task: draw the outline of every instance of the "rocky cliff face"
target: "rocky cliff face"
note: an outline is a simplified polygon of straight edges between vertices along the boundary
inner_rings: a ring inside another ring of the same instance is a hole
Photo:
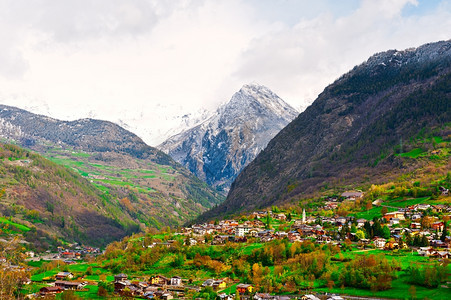
[[[442,133],[446,138],[451,117],[451,40],[424,45],[418,48],[401,51],[392,50],[374,55],[365,62],[344,75],[331,85],[302,113],[276,136],[251,164],[247,166],[232,185],[226,201],[218,207],[204,215],[205,218],[237,212],[239,210],[252,210],[292,201],[315,193],[322,187],[335,184],[364,184],[387,171],[396,173],[404,167],[403,162],[394,152],[398,150],[401,141],[407,141],[420,133],[435,130]]]
[[[257,155],[278,132],[297,116],[298,112],[286,103],[266,87],[254,84],[243,86],[241,90],[234,94],[230,101],[219,108],[214,115],[199,125],[172,137],[158,147],[167,153],[207,183],[220,189],[228,190],[232,182],[245,166],[254,159]]]

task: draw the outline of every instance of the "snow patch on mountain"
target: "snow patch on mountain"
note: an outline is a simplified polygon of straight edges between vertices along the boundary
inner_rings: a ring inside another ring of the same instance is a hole
[[[165,140],[172,136],[195,126],[201,123],[212,115],[210,111],[203,109],[188,113],[184,113],[184,108],[177,106],[168,107],[168,106],[159,105],[152,110],[142,110],[140,115],[136,116],[134,112],[127,113],[126,111],[120,118],[118,118],[115,122],[128,130],[133,132],[142,138],[148,145],[156,145],[161,143]],[[172,114],[167,114],[169,110]]]

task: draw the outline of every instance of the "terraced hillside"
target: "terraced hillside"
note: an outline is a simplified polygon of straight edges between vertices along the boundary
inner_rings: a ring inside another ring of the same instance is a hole
[[[28,151],[14,145],[0,144],[0,224],[1,228],[0,235],[20,235],[27,241],[33,243],[36,247],[45,249],[52,243],[59,241],[88,243],[94,245],[102,245],[121,238],[128,234],[139,231],[139,225],[128,212],[121,208],[116,198],[103,194],[88,181],[75,172],[65,167],[55,164],[39,155]]]
[[[162,152],[146,144],[134,134],[111,122],[89,119],[70,121],[62,121],[35,114],[13,107],[0,105],[0,135],[5,141],[12,142],[42,154],[57,163],[67,166],[86,178],[106,196],[117,200],[117,207],[129,214],[137,224],[160,228],[166,226],[177,226],[197,216],[204,211],[221,202],[224,198],[221,194],[201,181],[182,166]]]
[[[78,151],[65,150],[58,148],[49,148],[43,153],[47,158],[54,162],[68,167],[77,172],[88,180],[105,195],[117,199],[120,204],[135,220],[143,225],[160,228],[164,226],[177,226],[204,211],[215,199],[204,192],[207,185],[199,180],[186,184],[184,177],[180,175],[180,171],[172,166],[163,165],[147,160],[143,160],[116,153],[109,153],[97,154]],[[198,204],[192,199],[198,199]],[[190,196],[187,200],[186,195]]]

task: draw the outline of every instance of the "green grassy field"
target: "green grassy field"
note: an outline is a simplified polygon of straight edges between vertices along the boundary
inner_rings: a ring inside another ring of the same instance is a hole
[[[409,199],[401,198],[391,199],[387,198],[382,204],[384,206],[394,206],[387,208],[387,212],[392,212],[398,210],[394,207],[404,208],[402,207],[412,206],[416,204],[444,204],[444,202],[439,200],[433,200],[428,197],[422,197],[420,198],[413,198]],[[375,217],[382,217],[382,206],[375,206],[368,210],[350,214],[352,216],[369,220],[371,220]]]
[[[242,254],[246,255],[250,255],[255,249],[259,249],[263,247],[265,245],[262,243],[254,243],[240,250]]]
[[[314,291],[328,292],[351,295],[353,296],[372,297],[376,296],[383,298],[412,299],[409,293],[412,284],[407,283],[407,277],[403,270],[407,269],[412,263],[431,264],[435,262],[436,260],[420,256],[415,251],[402,251],[398,253],[394,253],[387,251],[376,249],[368,249],[370,250],[347,252],[341,254],[343,258],[350,259],[354,259],[358,255],[382,254],[388,259],[394,259],[400,263],[402,270],[397,272],[397,278],[392,281],[392,288],[386,291],[380,291],[374,292],[369,290],[346,287],[343,289],[339,287],[335,287],[331,290],[322,286]],[[419,286],[415,286],[416,290],[416,299],[423,299],[427,298],[432,299],[450,299],[451,295],[451,289],[444,288],[440,287],[435,289],[430,289]],[[334,262],[334,264],[340,268],[343,263],[339,262]],[[451,267],[449,264],[448,267],[449,273],[451,273]],[[340,255],[340,254],[334,255],[337,259]]]
[[[41,260],[37,261],[28,261],[27,264],[28,266],[36,268],[40,268],[43,264],[49,262],[49,261],[44,260]]]
[[[409,292],[411,285],[402,282],[402,277],[392,283],[392,288],[388,290],[384,291],[380,291],[374,292],[373,291],[346,287],[342,289],[338,287],[334,287],[331,291],[327,288],[314,288],[316,292],[325,292],[349,295],[354,296],[369,297],[373,297],[393,299],[393,298],[400,299],[413,299]],[[440,287],[436,289],[429,289],[419,286],[415,286],[416,291],[416,295],[415,299],[423,299],[446,300],[450,299],[451,295],[450,289],[446,289]]]
[[[75,295],[84,299],[106,299],[103,297],[98,296],[98,286],[96,285],[86,285],[85,288],[88,291],[79,291],[75,292]]]
[[[236,287],[238,284],[239,283],[235,284],[234,284],[228,287],[221,292],[225,293],[229,295],[232,294],[234,294],[236,293]]]
[[[371,220],[375,217],[376,217],[380,218],[382,215],[382,207],[374,207],[366,211],[356,212],[358,213],[350,214],[350,215],[355,217],[358,219],[362,218],[367,220]],[[396,209],[390,208],[389,207],[387,211],[390,212],[396,211]]]
[[[7,224],[16,227],[18,230],[26,232],[30,230],[30,228],[26,226],[12,221],[4,217],[0,217],[0,223]]]
[[[416,148],[406,153],[402,153],[397,156],[403,157],[418,158],[419,156],[423,156],[427,155],[427,152],[419,148]]]
[[[31,276],[31,280],[34,281],[42,281],[48,278],[51,279],[53,279],[53,276],[57,274],[60,271],[56,270],[49,270],[51,271],[46,271],[42,273],[36,274]]]
[[[70,154],[74,157],[82,157],[87,158],[91,157],[91,154],[86,153],[82,152],[73,152]]]

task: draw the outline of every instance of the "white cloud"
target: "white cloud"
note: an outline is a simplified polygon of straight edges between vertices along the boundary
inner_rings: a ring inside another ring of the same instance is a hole
[[[262,82],[279,92],[280,96],[295,105],[313,101],[316,97],[325,87],[342,74],[348,71],[355,65],[361,63],[374,53],[395,48],[402,49],[434,41],[451,38],[448,28],[451,28],[451,11],[439,8],[430,15],[402,17],[402,10],[408,5],[418,5],[417,1],[406,0],[392,1],[388,0],[380,1],[372,1],[368,0],[362,2],[359,8],[348,15],[337,18],[329,13],[320,15],[312,19],[303,19],[291,27],[281,27],[277,25],[273,31],[258,39],[254,40],[250,46],[244,53],[238,65],[235,76],[243,80],[249,78]]]
[[[225,101],[244,84],[254,81],[266,85],[296,107],[310,103],[325,86],[375,52],[393,48],[405,48],[450,37],[447,29],[451,27],[451,11],[448,0],[427,13],[403,15],[403,8],[417,6],[421,9],[421,2],[410,0],[357,1],[353,0],[338,3],[330,0],[316,1],[314,5],[310,1],[202,0],[158,0],[50,1],[0,0],[0,101],[5,104],[31,108],[38,113],[49,113],[58,118],[76,118],[92,116],[115,121],[121,119],[148,127],[142,133],[168,127],[169,121],[174,115],[196,111],[201,107],[212,108]],[[150,144],[158,144],[157,140],[148,137]]]

